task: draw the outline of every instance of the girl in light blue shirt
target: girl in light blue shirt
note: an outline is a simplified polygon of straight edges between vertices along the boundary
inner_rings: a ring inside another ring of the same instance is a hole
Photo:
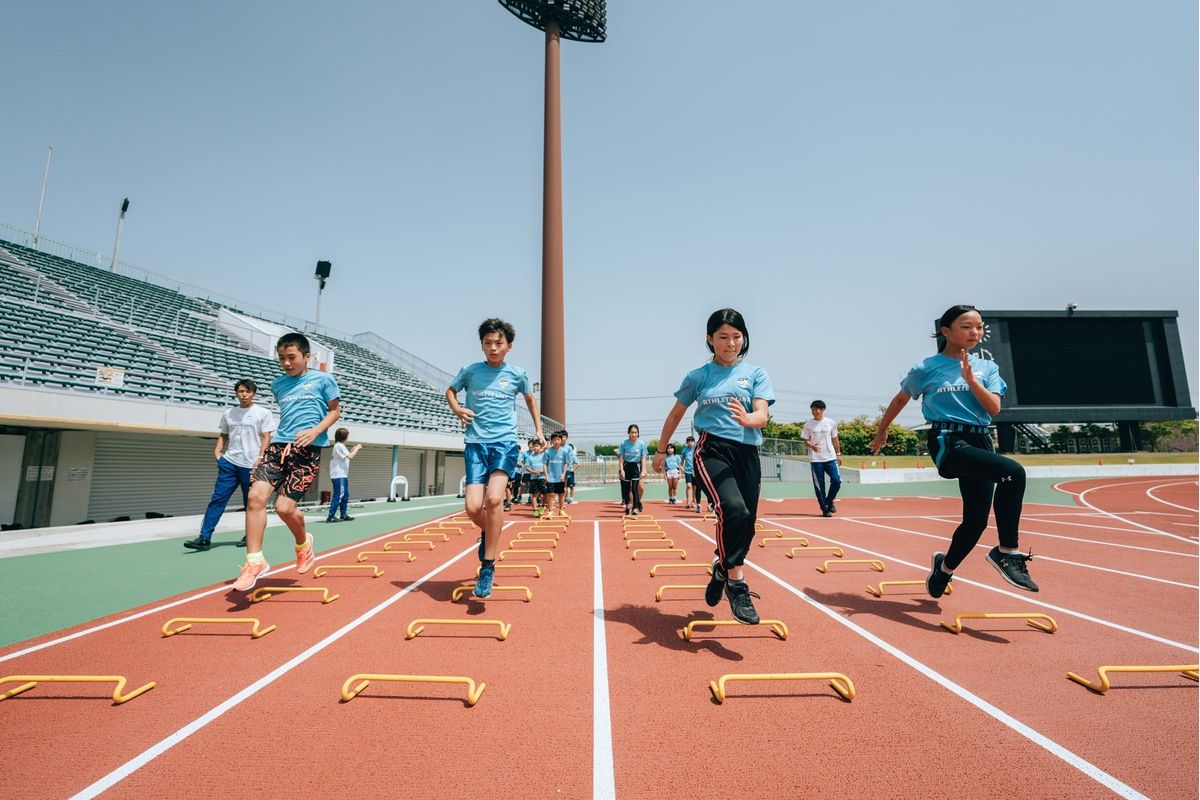
[[[628,438],[618,446],[618,470],[621,488],[621,496],[626,515],[634,515],[643,511],[642,502],[643,489],[640,480],[645,459],[649,456],[645,443],[640,440],[640,428],[635,424],[630,424],[627,430]]]
[[[705,596],[708,606],[717,606],[724,592],[736,620],[752,625],[760,622],[741,568],[754,537],[761,478],[758,444],[762,441],[761,430],[768,420],[768,407],[776,401],[767,371],[743,360],[749,348],[749,335],[744,318],[737,310],[725,308],[711,314],[706,325],[706,343],[713,360],[685,376],[675,396],[677,401],[668,415],[659,439],[660,447],[667,444],[692,402],[698,404],[693,420],[701,435],[693,458],[694,470],[715,508],[717,550]],[[653,467],[660,472],[664,469],[667,449],[656,450]]]
[[[982,316],[972,305],[955,305],[943,314],[934,330],[939,352],[912,366],[881,419],[871,448],[876,455],[886,444],[889,425],[912,398],[922,397],[922,412],[930,426],[928,433],[929,452],[942,478],[957,478],[963,503],[962,521],[954,532],[947,552],[934,552],[931,571],[926,580],[927,591],[935,598],[943,595],[955,571],[978,542],[987,526],[993,503],[1000,545],[989,550],[986,559],[1009,584],[1033,593],[1039,590],[1028,574],[1027,563],[1033,556],[1020,553],[1018,533],[1025,483],[1025,471],[1018,462],[995,453],[988,425],[1001,408],[1001,400],[1007,388],[995,362],[969,354],[982,340],[985,331]]]

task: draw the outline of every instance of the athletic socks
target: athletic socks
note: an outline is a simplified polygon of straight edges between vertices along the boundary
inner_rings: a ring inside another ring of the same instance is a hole
[[[266,564],[264,554],[260,551],[252,553],[248,552],[246,557],[248,563],[255,564]]]

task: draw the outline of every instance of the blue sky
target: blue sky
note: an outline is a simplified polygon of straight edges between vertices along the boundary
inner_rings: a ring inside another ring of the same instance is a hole
[[[605,45],[566,42],[562,48],[568,413],[576,438],[615,441],[632,420],[654,435],[683,373],[704,360],[703,323],[712,309],[732,305],[746,314],[752,337],[751,359],[767,368],[779,390],[778,419],[803,419],[812,397],[824,397],[836,419],[877,410],[912,363],[930,352],[929,321],[954,302],[996,309],[1179,309],[1193,405],[1197,396],[1197,14],[1195,2],[755,2],[613,0]],[[0,132],[0,221],[33,229],[47,145],[55,147],[42,235],[109,253],[120,200],[131,197],[121,257],[140,266],[298,316],[311,316],[315,303],[314,262],[333,261],[321,321],[351,333],[370,329],[449,371],[480,356],[473,328],[487,315],[505,316],[519,328],[512,359],[538,378],[543,38],[490,0],[419,2],[46,2],[5,9],[5,123]]]

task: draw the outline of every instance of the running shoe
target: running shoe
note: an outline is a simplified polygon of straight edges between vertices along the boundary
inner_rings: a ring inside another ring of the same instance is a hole
[[[926,585],[927,591],[932,597],[937,598],[941,597],[952,580],[952,575],[945,573],[942,568],[945,557],[945,553],[941,552],[935,552],[932,557],[932,569],[926,580]]]
[[[270,569],[270,565],[264,561],[259,564],[253,564],[248,561],[243,564],[239,577],[233,583],[232,588],[237,591],[248,591],[254,588],[258,577],[262,576]]]
[[[205,551],[209,550],[211,545],[211,540],[208,538],[197,536],[195,539],[184,541],[183,546],[186,548],[194,550]]]
[[[725,588],[728,579],[727,575],[720,565],[719,560],[714,560],[712,564],[712,571],[710,579],[705,591],[705,598],[706,604],[710,607],[714,607],[718,605]]]
[[[837,509],[835,504],[831,503],[830,503],[829,507],[829,511],[833,514],[837,514]]]
[[[306,540],[304,545],[296,547],[296,569],[299,574],[303,574],[309,571],[315,561],[314,552],[314,540],[311,533],[306,533]]]
[[[760,596],[749,590],[748,585],[744,580],[727,580],[725,587],[725,593],[729,601],[733,616],[741,623],[755,625],[759,623],[760,619],[751,598]]]
[[[353,521],[355,518],[351,516],[347,515],[343,515],[341,516],[340,517],[340,521]]]
[[[1016,587],[1031,592],[1039,592],[1039,587],[1030,578],[1027,568],[1027,562],[1033,558],[1031,553],[1027,555],[1018,553],[1012,554],[1002,553],[997,546],[988,551],[986,558],[1007,582]]]
[[[494,563],[484,563],[481,567],[473,591],[474,596],[481,598],[487,598],[492,592],[494,573]]]
[[[822,512],[822,516],[825,518],[829,518],[832,517],[832,512],[827,509]]]
[[[335,523],[339,521],[337,518],[330,517],[325,520],[325,523]]]

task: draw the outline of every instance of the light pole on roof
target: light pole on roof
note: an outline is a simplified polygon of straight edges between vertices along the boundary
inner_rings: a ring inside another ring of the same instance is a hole
[[[123,227],[125,216],[130,204],[129,198],[125,198],[122,204],[118,220],[113,254],[110,271],[116,272],[119,256]]]

